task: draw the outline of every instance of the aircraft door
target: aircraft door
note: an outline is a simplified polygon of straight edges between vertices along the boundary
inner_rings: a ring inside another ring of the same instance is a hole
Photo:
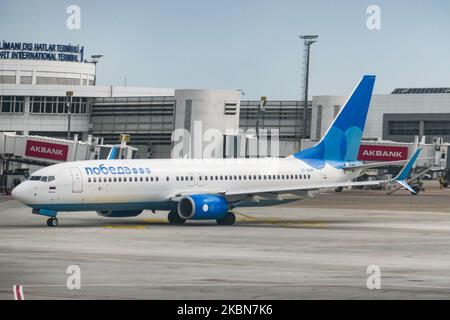
[[[328,176],[328,172],[327,172],[328,170],[326,166],[320,170],[321,182],[322,183],[326,183],[327,181]]]
[[[198,186],[200,187],[204,185],[205,183],[204,178],[206,177],[201,173],[197,173],[196,176],[196,181]]]
[[[83,191],[83,183],[81,171],[79,168],[72,167],[70,170],[72,177],[72,192],[75,193],[82,193]]]

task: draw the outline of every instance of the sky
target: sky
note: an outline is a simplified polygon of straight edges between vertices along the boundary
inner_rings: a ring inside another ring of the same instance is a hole
[[[159,1],[57,0],[26,1],[22,0],[0,0],[0,40],[19,42],[77,44],[85,46],[85,55],[104,54],[98,65],[97,80],[98,85],[123,85],[126,77],[128,86],[177,88],[242,89],[245,94],[243,100],[256,99],[266,95],[268,99],[295,100],[301,99],[303,42],[297,37],[301,34],[318,34],[320,39],[311,48],[310,83],[310,95],[345,95],[350,93],[363,74],[374,74],[378,77],[374,93],[389,93],[397,87],[450,87],[450,0],[420,0],[340,0],[291,1],[273,0],[164,0]],[[78,5],[81,10],[81,29],[71,30],[66,27],[66,8],[71,5]],[[366,11],[371,4],[380,7],[380,30],[368,30],[366,23],[370,15]]]

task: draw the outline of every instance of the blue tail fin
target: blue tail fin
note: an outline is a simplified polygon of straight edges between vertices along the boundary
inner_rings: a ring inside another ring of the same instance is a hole
[[[319,143],[312,147],[294,154],[295,157],[304,160],[320,160],[343,161],[356,161],[366,120],[369,106],[375,81],[375,76],[365,75],[361,80],[335,119],[326,133],[322,138]]]

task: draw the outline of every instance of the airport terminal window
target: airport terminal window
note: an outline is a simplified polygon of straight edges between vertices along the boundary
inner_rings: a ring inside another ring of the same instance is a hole
[[[24,111],[24,97],[18,96],[0,96],[0,111],[3,113],[23,113]]]
[[[65,97],[51,97],[32,96],[30,99],[30,111],[33,113],[58,114],[68,113],[67,103],[69,98]],[[72,114],[87,114],[87,98],[77,97],[72,97],[71,106],[70,110]]]
[[[424,134],[427,135],[450,135],[450,121],[425,121],[424,124]]]
[[[389,135],[419,135],[420,133],[420,122],[418,121],[389,121],[388,124],[388,129]]]

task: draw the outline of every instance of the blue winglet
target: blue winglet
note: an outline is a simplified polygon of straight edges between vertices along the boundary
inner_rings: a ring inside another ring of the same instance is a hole
[[[415,194],[416,192],[405,180],[407,179],[410,172],[418,156],[422,149],[417,149],[414,154],[402,169],[398,175],[394,178],[395,181],[410,191]]]
[[[108,155],[107,160],[112,160],[116,159],[117,156],[118,146],[116,145],[112,147]]]

